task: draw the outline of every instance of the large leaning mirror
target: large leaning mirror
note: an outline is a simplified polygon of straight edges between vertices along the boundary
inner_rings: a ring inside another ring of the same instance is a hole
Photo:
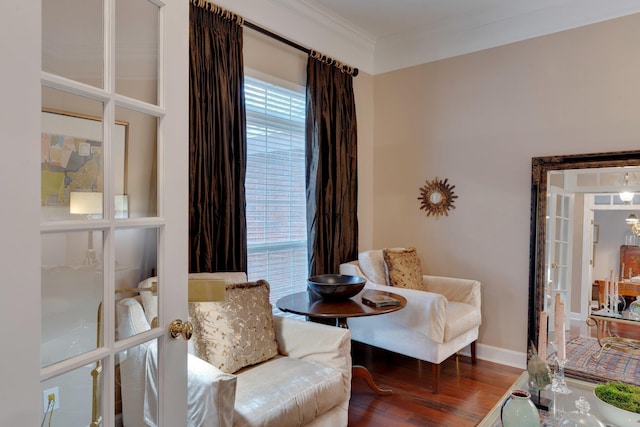
[[[631,225],[634,215],[640,218],[640,151],[537,157],[532,159],[530,267],[528,335],[527,342],[537,344],[540,333],[541,313],[548,318],[548,342],[553,343],[556,332],[554,322],[556,300],[564,303],[565,332],[566,342],[580,337],[595,339],[595,327],[586,324],[591,312],[603,308],[602,290],[608,281],[619,282],[620,290],[625,282],[629,284],[629,292],[619,292],[627,308],[640,291],[640,239]],[[590,374],[566,370],[567,375],[593,380],[602,378]],[[565,347],[567,360],[577,359],[569,344]],[[640,338],[640,323],[633,330],[639,330],[634,338]],[[633,255],[626,255],[629,250]]]

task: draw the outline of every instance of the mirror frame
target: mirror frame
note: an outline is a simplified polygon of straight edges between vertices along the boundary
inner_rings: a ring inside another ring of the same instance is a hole
[[[531,204],[530,247],[529,288],[527,347],[533,342],[537,347],[537,338],[539,327],[539,314],[544,308],[544,275],[546,223],[548,172],[552,171],[572,169],[587,169],[611,167],[640,166],[640,151],[623,151],[619,152],[610,152],[536,157],[532,158],[531,183]]]

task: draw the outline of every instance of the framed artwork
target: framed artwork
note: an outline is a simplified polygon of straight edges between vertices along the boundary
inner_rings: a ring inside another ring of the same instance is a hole
[[[43,110],[41,125],[41,206],[63,207],[69,206],[70,192],[103,192],[103,146],[102,142],[103,124],[101,118],[54,110]],[[128,122],[117,122],[113,129],[112,148],[112,158],[114,166],[115,195],[126,195],[126,170]]]

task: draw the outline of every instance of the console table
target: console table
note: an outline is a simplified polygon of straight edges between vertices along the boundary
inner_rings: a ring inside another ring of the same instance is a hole
[[[600,346],[600,350],[591,356],[596,360],[601,357],[604,351],[611,348],[634,354],[640,354],[640,340],[620,337],[611,333],[609,326],[611,322],[616,323],[621,323],[630,324],[640,328],[640,319],[632,317],[628,310],[621,313],[614,313],[604,309],[592,312],[587,319],[587,325],[592,326],[596,326],[598,342]]]

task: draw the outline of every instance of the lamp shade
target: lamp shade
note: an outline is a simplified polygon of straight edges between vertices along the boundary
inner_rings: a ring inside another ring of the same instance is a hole
[[[632,201],[634,197],[634,193],[629,191],[625,188],[622,192],[619,193],[619,197],[623,202],[628,203]],[[622,182],[623,187],[628,187],[629,183],[629,174],[625,172],[623,179],[623,184]]]
[[[636,224],[640,221],[636,215],[632,213],[626,218],[625,222],[628,224]]]
[[[70,192],[70,214],[83,214],[85,215],[102,214],[102,192]]]
[[[633,192],[626,191],[619,193],[619,195],[620,199],[624,202],[629,202],[634,199],[634,194]]]
[[[209,302],[224,301],[226,288],[226,280],[222,279],[188,279],[188,302]]]

